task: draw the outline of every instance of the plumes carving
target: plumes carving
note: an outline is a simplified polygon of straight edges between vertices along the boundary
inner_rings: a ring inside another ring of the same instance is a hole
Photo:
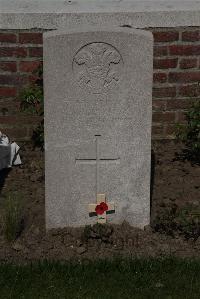
[[[108,44],[99,42],[97,43],[92,43],[85,46],[78,51],[74,58],[73,65],[75,70],[77,74],[77,78],[80,85],[89,89],[93,93],[99,93],[106,92],[109,86],[119,81],[119,76],[118,72],[122,63],[122,59],[120,54],[115,48]],[[113,67],[114,65],[118,65],[118,69]]]

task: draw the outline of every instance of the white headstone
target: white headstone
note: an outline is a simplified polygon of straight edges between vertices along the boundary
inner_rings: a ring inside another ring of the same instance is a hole
[[[80,226],[96,223],[96,217],[90,217],[88,210],[88,205],[95,202],[98,193],[105,194],[107,202],[114,202],[116,213],[108,215],[107,221],[113,223],[121,223],[125,220],[134,226],[143,227],[149,223],[150,213],[150,185],[151,111],[153,39],[150,32],[125,28],[112,29],[87,28],[82,30],[48,32],[44,34],[44,67],[45,111],[46,199],[46,225],[48,229],[67,226]]]

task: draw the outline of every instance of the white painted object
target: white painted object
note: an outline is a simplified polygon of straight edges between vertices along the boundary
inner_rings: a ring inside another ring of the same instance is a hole
[[[21,163],[21,159],[19,153],[18,154],[20,147],[14,142],[10,143],[8,137],[0,132],[0,170],[4,168],[9,168],[13,166],[14,165],[20,165]]]

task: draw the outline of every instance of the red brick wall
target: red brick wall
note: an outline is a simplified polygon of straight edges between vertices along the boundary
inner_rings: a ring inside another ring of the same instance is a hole
[[[185,119],[184,112],[190,107],[191,103],[200,98],[200,28],[190,28],[151,29],[154,35],[154,59],[153,110],[153,123],[152,128],[153,138],[173,138],[174,124],[178,122],[183,123]]]
[[[32,134],[33,129],[37,126],[39,119],[38,117],[20,113],[19,106],[19,96],[20,90],[34,80],[35,76],[33,72],[42,61],[42,32],[31,32],[19,30],[1,30],[0,33],[0,131],[1,131],[9,135],[11,139],[20,140],[29,140]]]
[[[177,122],[184,123],[184,113],[192,103],[200,97],[200,28],[188,27],[190,28],[154,28],[149,30],[153,32],[155,42],[154,51],[153,117],[152,134],[153,139],[173,138],[174,124]],[[37,117],[29,116],[19,113],[19,90],[34,79],[33,72],[42,61],[42,32],[36,30],[32,31],[18,30],[0,30],[0,130],[8,134],[12,139],[21,140],[27,140],[31,137],[32,131],[38,121]]]

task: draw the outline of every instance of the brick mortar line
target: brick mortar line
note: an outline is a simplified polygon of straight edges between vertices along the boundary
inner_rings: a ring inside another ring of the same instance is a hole
[[[170,83],[166,82],[160,83],[155,82],[153,85],[153,89],[154,87],[156,88],[160,88],[164,87],[162,88],[171,87],[180,87],[182,85],[189,85],[189,83],[191,84],[197,84],[200,82],[198,81],[194,81],[192,82],[188,82],[188,83],[186,82],[178,82]],[[169,84],[174,84],[173,86]],[[159,84],[161,85],[158,85]]]
[[[11,101],[14,101],[16,97],[14,96],[10,96],[5,98],[4,96],[0,96],[0,105],[5,103],[5,101],[9,101],[7,102]]]
[[[35,44],[27,43],[23,44],[17,43],[4,43],[0,42],[0,48],[17,48],[15,47],[20,48],[26,48],[31,47],[31,48],[33,47],[38,48],[36,47],[40,48],[43,47],[43,44]]]
[[[177,58],[199,58],[200,55],[187,55],[189,56],[181,55],[174,55],[166,54],[168,55],[163,55],[155,56],[154,54],[153,58],[156,59],[160,58],[161,59],[167,59],[172,58],[170,59]]]
[[[10,76],[14,75],[12,76],[19,75],[33,75],[33,72],[29,71],[25,72],[27,71],[20,71],[18,67],[18,65],[20,62],[21,61],[16,61],[17,65],[17,71],[13,72],[9,71],[0,71],[0,75],[12,75]]]
[[[32,62],[31,61],[35,62],[36,60],[36,62],[39,61],[43,61],[42,57],[38,57],[40,56],[36,57],[37,56],[32,57],[26,56],[28,57],[15,57],[11,56],[7,57],[9,56],[5,57],[7,56],[3,57],[5,56],[0,56],[0,62],[14,62],[19,61],[30,62],[28,61]]]
[[[17,121],[10,123],[8,120],[7,123],[2,123],[1,126],[3,128],[7,128],[9,129],[14,127],[15,128],[20,129],[18,128],[29,129],[36,128],[40,122],[40,120],[32,120],[31,124],[28,125],[26,120],[25,122],[24,120],[24,123],[20,122],[15,122]],[[10,115],[9,117],[14,119],[15,114]],[[0,115],[0,118],[4,117],[4,115]]]
[[[173,101],[177,100],[182,101],[188,100],[188,103],[191,99],[191,101],[195,101],[200,99],[200,96],[196,97],[194,97],[190,98],[189,96],[185,97],[181,96],[181,98],[177,97],[171,98],[173,97],[163,98],[164,97],[160,98],[153,98],[153,101],[162,100],[163,102],[168,101],[169,101],[169,100],[173,102]]]
[[[152,58],[160,60],[164,59],[162,60],[167,59],[180,59],[178,58],[183,59],[192,59],[197,58],[197,61],[199,57],[200,59],[200,55],[170,55],[166,56],[155,56]]]
[[[154,67],[153,72],[162,73],[178,72],[183,73],[189,73],[193,71],[193,69],[197,69],[200,73],[200,69],[197,67],[191,68],[181,69],[179,66],[178,64],[178,66],[174,68],[160,69],[155,68]]]
[[[19,60],[17,58],[16,62],[17,66],[17,73],[19,73]]]
[[[16,72],[18,71],[11,72],[13,71],[1,71],[0,69],[0,75],[10,75],[18,73]]]
[[[172,87],[176,87],[177,85],[177,83],[173,83],[175,82],[171,83],[167,82],[161,83],[154,82],[153,84],[153,88],[159,88]]]
[[[178,34],[178,40],[181,40],[182,34],[182,33],[179,29]]]
[[[181,45],[182,46],[193,46],[200,45],[200,40],[192,41],[185,41],[181,40],[178,40],[174,41],[164,41],[158,42],[154,41],[154,46],[168,46],[172,45],[175,46],[173,45],[177,46],[175,45],[179,46]]]
[[[164,74],[169,75],[171,73],[182,73],[180,74],[185,73],[183,74],[192,73],[197,73],[199,72],[200,74],[200,69],[198,67],[194,67],[194,68],[181,69],[177,68],[163,69],[155,69],[153,70],[153,74]]]
[[[175,113],[178,112],[179,114],[179,112],[183,113],[187,112],[187,111],[186,107],[185,109],[172,109],[170,110],[166,108],[166,110],[162,111],[164,110],[158,110],[160,111],[156,110],[155,112],[160,112],[158,113],[163,112],[165,113],[166,112],[171,112]]]
[[[157,74],[161,73],[161,74],[163,73],[168,74],[173,72],[180,73],[189,73],[190,69],[192,73],[192,71],[199,71],[200,73],[200,69],[197,65],[196,67],[186,68],[181,69],[177,68],[171,68],[165,69],[157,68],[153,70],[154,75],[155,74],[157,73]]]
[[[7,85],[9,84],[0,84],[0,87],[18,87],[20,85],[16,84],[16,85],[11,84]],[[21,86],[20,87],[21,89]]]
[[[175,122],[169,122],[171,123],[167,122],[169,123],[164,122],[166,123],[162,122],[155,122],[155,120],[153,124],[157,126],[159,125],[163,125],[163,127],[170,125],[171,128],[173,125],[175,126],[177,122],[173,121]]]
[[[19,33],[16,33],[17,37],[17,44],[19,41]]]

